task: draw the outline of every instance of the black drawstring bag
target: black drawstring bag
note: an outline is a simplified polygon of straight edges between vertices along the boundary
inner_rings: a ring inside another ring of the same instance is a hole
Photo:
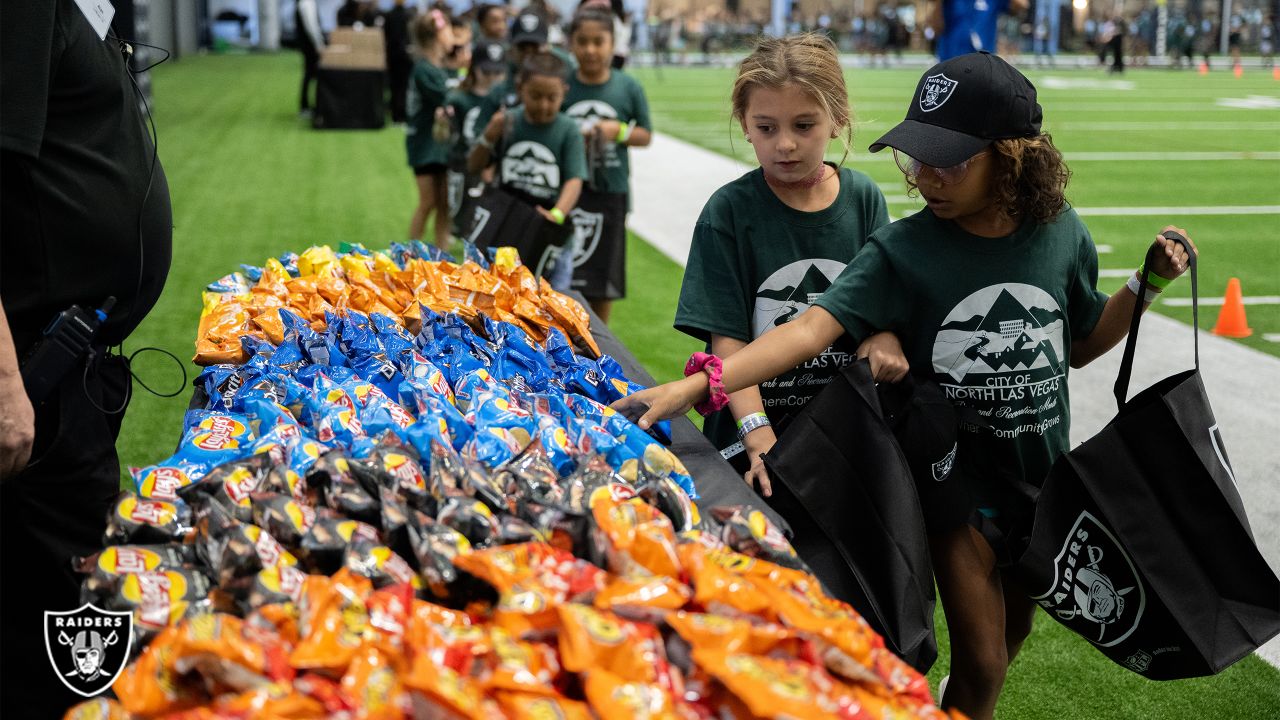
[[[926,672],[938,656],[933,621],[935,603],[934,584],[923,517],[909,465],[884,418],[868,361],[858,360],[843,371],[786,426],[774,448],[763,458],[772,479],[773,495],[766,501],[791,524],[793,546],[831,595],[853,606],[885,640],[888,648],[919,671]]]
[[[1166,378],[1126,401],[1141,314],[1140,304],[1135,309],[1115,389],[1119,412],[1100,433],[1057,460],[1040,490],[1029,544],[1011,569],[1029,593],[1055,620],[1091,642],[1111,660],[1145,677],[1160,680],[1203,676],[1220,672],[1280,632],[1280,581],[1261,555],[1253,539],[1223,442],[1200,376],[1197,336],[1194,368]],[[1198,293],[1195,256],[1186,240],[1176,237],[1190,253],[1194,324],[1198,334]],[[1144,297],[1148,279],[1144,272],[1138,297]],[[1146,268],[1154,262],[1154,247],[1146,257]]]

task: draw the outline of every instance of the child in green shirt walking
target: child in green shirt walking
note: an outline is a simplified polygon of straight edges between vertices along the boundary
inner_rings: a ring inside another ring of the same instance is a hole
[[[1018,484],[1040,485],[1056,457],[1069,448],[1068,367],[1082,367],[1116,345],[1127,333],[1139,289],[1136,277],[1109,297],[1097,290],[1098,254],[1087,229],[1063,196],[1069,173],[1049,135],[1041,133],[1041,112],[1032,83],[997,56],[973,52],[934,66],[921,78],[905,120],[871,146],[872,152],[891,147],[912,191],[924,197],[926,209],[877,231],[812,309],[726,358],[695,363],[684,380],[637,393],[614,404],[643,428],[708,402],[713,406],[729,401],[723,394],[758,384],[814,358],[844,332],[858,340],[882,330],[883,345],[869,356],[877,381],[897,381],[911,368],[932,374],[955,404],[965,406],[983,420],[982,426],[962,425],[954,469],[975,497],[976,510],[950,528],[929,527],[932,559],[951,637],[951,677],[941,703],[977,719],[992,718],[1009,665],[1029,633],[1035,604],[1003,575],[997,557],[1002,533],[1025,526],[1034,515],[1034,502],[1015,490]],[[1155,241],[1160,250],[1151,270],[1158,288],[1182,274],[1189,263],[1182,246],[1160,234]],[[1150,304],[1158,289],[1140,300]]]
[[[442,250],[447,250],[450,243],[450,224],[448,220],[448,190],[446,177],[448,122],[444,109],[447,79],[441,65],[453,42],[449,20],[441,10],[433,9],[414,19],[413,34],[417,55],[409,84],[406,106],[406,148],[409,165],[413,168],[418,194],[418,202],[411,220],[408,236],[410,240],[420,240],[429,215],[435,214],[434,231],[435,244]]]

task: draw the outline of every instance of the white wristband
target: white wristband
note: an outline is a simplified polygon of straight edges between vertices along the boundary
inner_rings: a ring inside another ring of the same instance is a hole
[[[1139,280],[1136,274],[1131,275],[1126,283],[1126,288],[1137,297],[1141,288]],[[1159,297],[1160,291],[1149,284],[1145,294],[1145,303],[1153,303]]]
[[[738,435],[740,439],[744,439],[749,433],[762,427],[771,425],[767,416],[763,413],[753,413],[743,418],[740,423],[738,430]]]

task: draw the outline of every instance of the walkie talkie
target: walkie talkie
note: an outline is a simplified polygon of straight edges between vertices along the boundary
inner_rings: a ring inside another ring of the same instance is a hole
[[[58,314],[44,330],[40,339],[24,359],[21,366],[21,373],[25,389],[32,404],[38,405],[45,400],[71,370],[86,357],[99,329],[116,303],[115,297],[108,297],[98,310],[87,310],[76,304]]]

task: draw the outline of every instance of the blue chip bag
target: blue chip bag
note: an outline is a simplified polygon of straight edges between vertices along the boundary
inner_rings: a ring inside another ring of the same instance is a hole
[[[485,392],[501,394],[505,396],[509,394],[496,382],[487,369],[481,368],[466,374],[453,384],[454,389],[455,403],[465,410],[470,408],[476,396]]]
[[[464,242],[464,260],[475,263],[485,270],[489,270],[491,266],[491,259],[471,241]]]
[[[251,282],[256,283],[260,280],[264,271],[262,267],[254,266],[246,264],[241,264],[240,267],[243,274]]]
[[[402,404],[416,409],[420,424],[430,417],[440,419],[446,423],[451,446],[456,450],[461,448],[472,436],[474,429],[454,405],[438,395],[434,390],[416,382],[406,381],[400,387],[400,400]]]
[[[278,259],[290,276],[295,278],[299,276],[298,262],[299,258],[298,254],[290,251],[281,255]]]
[[[539,418],[536,438],[540,440],[543,448],[546,452],[549,459],[561,477],[567,477],[577,468],[576,449],[571,443],[566,429],[551,416],[544,415]]]
[[[249,282],[243,274],[239,272],[233,272],[207,285],[205,289],[209,292],[242,295],[250,292],[251,287]]]
[[[412,382],[438,395],[451,404],[457,403],[454,391],[441,370],[424,356],[413,350],[402,357],[401,371],[404,379]],[[394,396],[391,392],[387,395]]]
[[[526,433],[522,439],[511,430],[497,425],[485,428],[477,428],[471,439],[459,450],[463,456],[476,461],[491,469],[495,468],[518,455],[528,443],[530,436]]]

